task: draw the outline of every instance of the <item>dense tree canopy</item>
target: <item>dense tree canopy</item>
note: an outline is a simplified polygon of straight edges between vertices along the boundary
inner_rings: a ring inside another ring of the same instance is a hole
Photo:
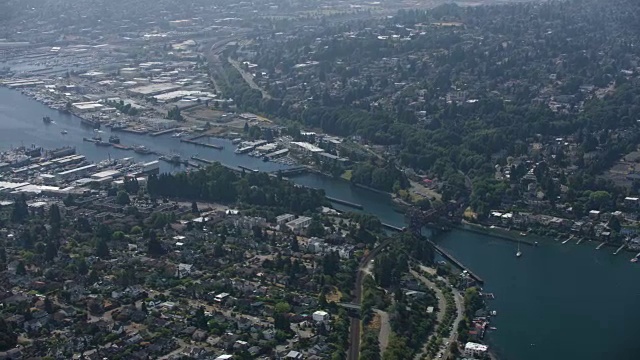
[[[227,203],[243,203],[256,206],[264,206],[273,207],[296,213],[317,209],[324,201],[324,195],[323,191],[295,186],[290,182],[272,177],[265,173],[246,173],[239,175],[217,163],[202,170],[187,173],[165,174],[149,177],[148,190],[151,195],[203,200]]]

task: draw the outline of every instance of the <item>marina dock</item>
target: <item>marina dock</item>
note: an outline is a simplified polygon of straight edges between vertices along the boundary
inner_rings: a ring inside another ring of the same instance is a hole
[[[259,172],[259,171],[255,169],[251,169],[251,168],[240,165],[238,165],[238,167],[239,169],[251,172]]]
[[[285,176],[298,175],[306,173],[309,171],[309,168],[305,166],[299,166],[294,168],[278,170],[273,173],[278,174],[282,175],[280,176]]]
[[[188,140],[194,141],[205,137],[208,137],[209,135],[205,133],[206,134],[202,134],[189,138]]]
[[[626,244],[624,244],[620,246],[613,254],[614,255],[616,255],[626,247]]]
[[[573,239],[574,236],[572,234],[569,238],[562,242],[562,244],[566,244],[568,242]]]
[[[596,250],[598,250],[603,247],[606,243],[607,242],[604,242],[600,244],[596,247]]]
[[[201,146],[215,149],[220,150],[224,149],[224,147],[220,145],[211,144],[207,143],[204,143],[192,140],[193,139],[181,139],[180,142],[192,144],[197,146]]]
[[[332,202],[343,205],[351,207],[357,209],[361,210],[365,208],[360,204],[354,203],[344,200],[327,196],[326,195],[326,199]]]
[[[140,135],[144,135],[148,133],[150,131],[146,130],[139,130],[127,128],[120,129],[112,128],[111,131],[114,132],[118,131],[122,132],[135,134]]]
[[[171,128],[173,129],[168,129],[156,132],[155,132],[148,134],[153,137],[154,137],[158,136],[175,132],[178,129],[176,128]]]

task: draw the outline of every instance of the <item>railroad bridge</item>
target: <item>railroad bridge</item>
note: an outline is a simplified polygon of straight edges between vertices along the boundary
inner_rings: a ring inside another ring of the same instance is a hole
[[[457,218],[455,214],[459,211],[460,207],[455,203],[451,202],[436,209],[423,210],[413,207],[406,212],[409,222],[408,230],[419,236],[422,236],[422,229],[426,226],[431,225],[443,229],[447,229],[453,220]],[[428,240],[429,244],[434,248],[437,253],[460,269],[467,271],[470,277],[480,284],[484,284],[484,280],[469,269],[452,255],[432,241]]]

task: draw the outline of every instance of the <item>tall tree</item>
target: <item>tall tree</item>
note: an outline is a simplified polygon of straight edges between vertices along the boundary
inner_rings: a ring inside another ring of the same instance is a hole
[[[15,223],[21,223],[28,218],[29,214],[29,210],[28,206],[26,202],[26,196],[23,192],[20,197],[14,202],[11,217],[11,221]]]
[[[16,267],[16,275],[22,276],[26,275],[26,269],[24,261],[20,260],[17,264]]]
[[[107,243],[105,239],[99,238],[96,244],[96,253],[95,251],[96,256],[97,256],[102,259],[108,259],[110,256],[110,251],[108,247]]]

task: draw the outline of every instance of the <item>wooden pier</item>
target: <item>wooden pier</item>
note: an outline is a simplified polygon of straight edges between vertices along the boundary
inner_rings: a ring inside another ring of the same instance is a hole
[[[598,250],[602,248],[606,243],[607,242],[604,242],[600,244],[596,247],[596,250]]]

